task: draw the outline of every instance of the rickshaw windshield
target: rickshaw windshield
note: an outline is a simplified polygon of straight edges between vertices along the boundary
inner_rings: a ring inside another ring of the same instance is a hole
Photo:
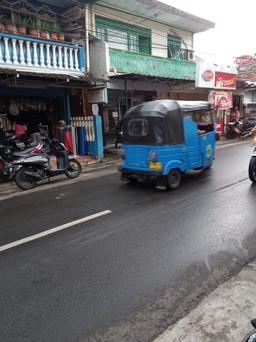
[[[123,142],[129,144],[148,144],[146,145],[163,144],[166,140],[166,127],[164,124],[164,119],[152,117],[145,117],[141,118],[132,118],[128,120],[125,124]]]
[[[147,119],[131,119],[128,123],[128,133],[130,136],[139,137],[137,138],[147,136],[149,133],[149,124]]]

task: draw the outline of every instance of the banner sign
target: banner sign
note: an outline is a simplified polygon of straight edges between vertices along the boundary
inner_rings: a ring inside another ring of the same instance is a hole
[[[208,100],[210,103],[212,108],[214,108],[225,109],[232,108],[232,94],[231,92],[217,91],[213,91],[209,93],[209,97]]]
[[[214,88],[223,89],[235,89],[236,87],[236,75],[222,72],[215,71],[215,77]]]
[[[208,62],[198,62],[196,68],[196,80],[195,85],[200,88],[217,89],[221,89],[226,90],[224,89],[232,90],[236,89],[237,67],[234,65],[229,66],[225,65],[218,65]]]

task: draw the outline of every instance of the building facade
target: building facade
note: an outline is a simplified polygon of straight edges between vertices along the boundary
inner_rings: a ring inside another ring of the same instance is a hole
[[[89,25],[88,25],[90,45],[90,68],[92,76],[98,80],[98,87],[104,87],[104,80],[106,81],[107,97],[107,103],[102,103],[101,107],[103,112],[105,133],[107,142],[111,141],[116,123],[122,116],[128,108],[145,101],[164,98],[177,99],[191,99],[194,89],[196,66],[193,48],[193,34],[215,27],[213,23],[198,17],[189,14],[154,0],[133,0],[129,2],[112,0],[106,1],[98,1],[90,7]],[[188,88],[189,92],[184,95],[181,89]]]

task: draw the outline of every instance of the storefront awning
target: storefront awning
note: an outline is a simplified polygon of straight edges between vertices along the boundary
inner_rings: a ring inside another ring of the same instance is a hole
[[[50,74],[49,71],[41,69],[39,70],[31,70],[31,68],[21,67],[23,68],[17,68],[5,69],[2,71],[0,71],[0,73],[8,74],[16,74],[17,79],[18,78],[22,75],[26,76],[43,77],[59,79],[68,79],[79,80],[83,81],[87,79],[86,75],[84,73],[74,72],[61,71],[57,70],[56,71],[52,70]]]
[[[40,0],[39,2],[43,4],[49,5],[54,7],[58,7],[64,9],[68,8],[75,5],[81,4],[81,5],[85,4],[89,4],[97,2],[99,0],[63,0],[59,1],[53,0]]]
[[[256,86],[256,81],[245,81],[243,84],[243,88],[255,88]]]
[[[195,82],[192,80],[180,79],[165,77],[158,76],[154,76],[138,74],[128,73],[130,74],[121,74],[110,76],[109,78],[113,80],[118,79],[123,80],[142,81],[154,81],[158,82],[163,81],[167,82],[173,85],[177,85],[185,83],[184,82],[193,84],[194,86]]]

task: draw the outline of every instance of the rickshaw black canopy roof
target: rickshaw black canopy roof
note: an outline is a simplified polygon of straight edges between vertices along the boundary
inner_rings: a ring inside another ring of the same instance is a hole
[[[183,115],[187,112],[200,111],[206,111],[210,109],[209,103],[205,101],[186,101],[164,100],[157,100],[155,101],[145,102],[128,110],[125,115],[123,120],[124,132],[123,142],[130,144],[145,144],[149,145],[158,144],[180,144],[184,143]],[[148,135],[139,138],[129,135],[128,124],[131,119],[141,119],[146,117],[150,125]]]

